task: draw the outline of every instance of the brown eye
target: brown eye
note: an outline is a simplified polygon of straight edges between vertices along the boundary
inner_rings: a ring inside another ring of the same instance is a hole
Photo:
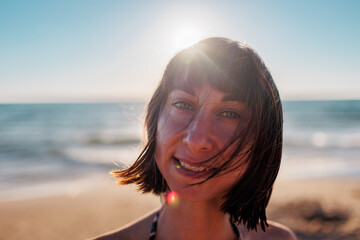
[[[194,110],[192,109],[194,109],[190,104],[186,102],[181,101],[179,102],[174,103],[174,107],[175,106],[180,109]]]

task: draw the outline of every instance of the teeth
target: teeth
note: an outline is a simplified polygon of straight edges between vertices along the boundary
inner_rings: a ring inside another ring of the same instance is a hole
[[[195,172],[199,172],[208,170],[207,168],[203,167],[198,167],[192,166],[186,163],[179,160],[180,165],[184,168]]]

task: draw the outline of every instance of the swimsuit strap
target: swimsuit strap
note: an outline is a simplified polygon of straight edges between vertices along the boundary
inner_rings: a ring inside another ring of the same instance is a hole
[[[150,233],[149,240],[155,240],[156,233],[158,220],[159,216],[159,210],[155,215],[153,221],[153,222]],[[231,221],[232,222],[230,222],[234,232],[238,240],[242,240],[243,238],[242,234],[240,234],[238,229],[236,225]]]
[[[155,237],[157,228],[157,224],[159,215],[159,210],[155,215],[153,221],[153,222],[150,233],[149,240],[155,240]]]

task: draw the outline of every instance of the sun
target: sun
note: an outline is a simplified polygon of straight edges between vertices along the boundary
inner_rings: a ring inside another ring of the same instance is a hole
[[[194,44],[199,41],[203,37],[200,31],[196,27],[190,26],[185,26],[176,30],[176,31],[173,35],[173,50],[177,52]]]

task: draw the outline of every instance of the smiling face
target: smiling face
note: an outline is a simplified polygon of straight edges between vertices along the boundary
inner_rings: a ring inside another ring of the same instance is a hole
[[[193,201],[199,201],[215,199],[221,199],[232,187],[245,169],[244,165],[239,167],[239,163],[243,162],[244,155],[239,154],[232,166],[227,172],[206,180],[218,168],[229,159],[237,145],[237,140],[232,144],[230,144],[241,123],[247,117],[246,110],[246,106],[241,102],[233,100],[223,92],[205,84],[193,92],[188,90],[176,88],[171,91],[159,116],[157,131],[156,154],[156,162],[159,169],[171,190],[177,192],[180,198]]]
[[[264,231],[267,219],[265,210],[271,196],[272,188],[280,166],[282,150],[282,126],[283,121],[281,100],[275,84],[269,71],[260,57],[252,48],[245,44],[223,38],[210,38],[201,41],[191,47],[180,52],[171,59],[166,68],[163,76],[148,105],[145,120],[146,135],[143,150],[133,165],[126,169],[114,171],[113,175],[119,179],[119,183],[124,185],[134,183],[138,185],[138,190],[144,193],[162,194],[169,190],[176,191],[182,200],[201,201],[220,200],[220,209],[235,221],[241,220],[250,229],[255,229],[259,223]]]

